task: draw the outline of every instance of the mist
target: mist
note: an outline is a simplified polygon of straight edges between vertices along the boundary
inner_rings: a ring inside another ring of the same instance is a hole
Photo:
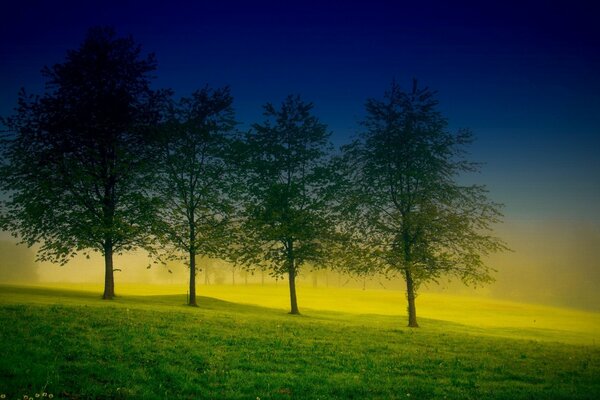
[[[0,239],[0,282],[5,283],[33,283],[38,281],[38,266],[35,262],[35,252],[24,246],[16,246],[13,241]]]
[[[487,257],[486,263],[497,271],[494,275],[495,282],[479,287],[467,287],[456,281],[446,281],[426,286],[425,291],[447,292],[455,294],[476,295],[526,302],[586,309],[596,311],[600,310],[600,232],[600,226],[592,223],[568,221],[529,220],[524,221],[509,220],[497,229],[497,234],[505,240],[513,251]]]
[[[599,311],[600,305],[600,226],[592,223],[567,221],[509,220],[497,229],[497,234],[505,240],[513,251],[492,256],[487,259],[487,264],[496,270],[494,283],[470,288],[455,280],[444,280],[421,287],[421,292],[438,292],[474,296],[482,296],[526,302],[578,308]],[[92,254],[90,259],[80,255],[64,266],[47,262],[35,263],[35,250],[6,239],[0,241],[0,283],[27,283],[32,284],[55,283],[102,283],[104,278],[103,259],[99,254]],[[115,278],[117,289],[120,283],[162,284],[180,285],[183,293],[187,287],[189,276],[187,265],[184,261],[172,261],[166,265],[154,264],[145,252],[139,251],[115,256]],[[285,284],[262,271],[247,272],[221,260],[198,257],[197,261],[199,269],[197,280],[200,294],[202,285]],[[301,271],[298,280],[301,285],[310,285],[316,287],[351,287],[369,290],[375,289],[404,290],[404,281],[400,278],[389,279],[382,276],[362,278],[305,266]]]
[[[516,222],[508,221],[499,233],[507,240],[514,252],[494,256],[489,262],[498,270],[496,282],[488,287],[489,294],[496,297],[596,310],[600,310],[600,233],[600,225],[584,222],[556,221],[538,221]]]

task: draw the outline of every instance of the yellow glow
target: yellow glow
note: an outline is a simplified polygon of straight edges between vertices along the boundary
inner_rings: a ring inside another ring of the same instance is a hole
[[[439,284],[427,283],[421,289],[421,293],[433,292],[451,295],[478,296],[522,302],[571,307],[595,311],[600,311],[600,258],[597,251],[600,246],[600,227],[593,224],[540,221],[509,221],[498,228],[498,234],[506,240],[514,252],[501,253],[486,259],[486,263],[498,271],[492,275],[497,281],[477,288],[466,287],[455,279],[449,283],[444,277]],[[118,291],[120,285],[126,283],[159,284],[180,284],[184,294],[189,273],[185,261],[173,262],[167,268],[161,265],[153,265],[151,269],[146,269],[150,261],[145,251],[138,251],[115,256],[115,280]],[[0,283],[20,282],[26,284],[56,282],[87,283],[102,284],[104,276],[104,259],[98,254],[93,254],[89,259],[80,255],[64,266],[48,263],[39,263],[37,267],[32,267],[38,279],[33,279],[23,274],[22,280],[8,279],[0,274]],[[198,284],[204,284],[208,270],[210,283],[230,284],[233,279],[231,266],[223,262],[198,258],[197,263],[201,270],[198,276]],[[14,260],[23,260],[26,255],[33,262],[34,252],[23,246],[14,246],[14,252],[6,244],[0,253],[0,273],[4,267],[11,269],[10,277],[16,277]],[[332,272],[318,271],[318,283],[320,287],[326,286],[363,287],[363,279],[337,275]],[[379,276],[367,278],[366,285],[367,289],[384,288],[397,290],[401,299],[405,283],[399,278],[388,280]],[[274,283],[273,279],[258,272],[246,278],[243,271],[236,269],[235,280],[237,284],[246,282],[257,284],[264,278],[266,283]],[[298,278],[299,284],[310,285],[316,277],[307,267],[302,269]],[[427,295],[419,300],[422,304],[420,314],[427,315]],[[365,312],[374,306],[377,313],[386,313],[386,307],[376,307],[370,303]],[[300,305],[311,304],[311,295],[309,290]],[[404,307],[391,306],[389,313],[400,312]],[[283,288],[287,283],[279,281],[279,285]],[[24,265],[21,271],[27,270]]]
[[[451,329],[459,329],[462,325],[471,333],[536,340],[547,340],[571,343],[596,344],[600,336],[600,313],[506,301],[484,298],[435,293],[423,293],[417,297],[417,313],[423,328],[427,329],[427,319],[433,319],[459,324]],[[398,326],[405,326],[406,304],[404,292],[393,290],[363,290],[351,288],[319,287],[300,285],[298,289],[299,304],[301,312],[309,317],[320,311],[342,312],[349,316],[354,315],[373,314],[373,323],[377,323],[376,315],[391,316],[398,316]],[[198,295],[236,303],[254,305],[287,311],[289,306],[289,298],[287,281],[278,284],[220,285],[198,285],[197,290]],[[116,288],[117,296],[134,296],[181,295],[181,305],[186,297],[186,285],[119,284]],[[93,292],[99,295],[102,291],[102,284],[60,284],[43,284],[43,286]],[[199,301],[200,307],[203,301],[200,297]]]

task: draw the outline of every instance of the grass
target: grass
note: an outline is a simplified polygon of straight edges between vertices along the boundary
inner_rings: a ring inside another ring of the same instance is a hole
[[[600,315],[593,313],[506,302],[428,294],[418,297],[421,329],[405,328],[404,301],[401,292],[299,287],[301,316],[286,315],[287,297],[286,286],[201,286],[198,309],[185,306],[185,296],[178,287],[119,285],[121,295],[115,301],[100,301],[98,286],[58,286],[52,287],[0,286],[0,392],[12,399],[44,391],[54,393],[54,398],[95,399],[328,399],[600,399],[600,348],[596,342],[600,332]]]

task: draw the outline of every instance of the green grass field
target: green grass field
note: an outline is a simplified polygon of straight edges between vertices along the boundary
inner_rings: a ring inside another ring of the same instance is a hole
[[[56,285],[48,287],[0,286],[0,393],[12,400],[45,392],[56,398],[92,399],[390,399],[600,399],[600,315],[596,313],[458,296],[423,294],[417,300],[421,329],[406,329],[404,294],[391,291],[299,287],[299,299],[302,316],[287,315],[287,287],[280,286],[199,286],[199,308],[185,307],[185,292],[175,286],[117,285],[118,298],[113,301],[100,301],[101,287],[92,285]]]

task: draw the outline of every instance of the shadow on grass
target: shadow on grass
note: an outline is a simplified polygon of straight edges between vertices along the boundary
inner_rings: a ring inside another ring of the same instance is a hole
[[[246,318],[254,318],[281,319],[286,322],[299,321],[321,323],[338,323],[354,325],[368,325],[379,324],[395,326],[403,328],[404,321],[403,317],[374,314],[354,314],[335,311],[304,308],[299,315],[290,315],[287,308],[275,308],[257,305],[232,302],[212,297],[197,296],[198,307],[187,306],[187,294],[129,295],[118,295],[112,300],[102,300],[100,293],[95,291],[33,286],[8,285],[0,284],[0,304],[26,304],[49,305],[61,305],[95,307],[113,307],[147,309],[163,312],[172,312],[201,313],[206,311],[214,313],[230,314]]]
[[[45,297],[68,298],[86,300],[101,300],[101,293],[97,293],[89,291],[83,290],[64,289],[36,286],[31,286],[11,284],[0,284],[0,295],[26,296],[29,295]]]
[[[255,320],[261,319],[276,320],[286,323],[336,324],[340,327],[347,326],[361,326],[365,328],[380,328],[391,333],[404,332],[444,335],[447,331],[475,337],[487,336],[502,337],[515,339],[554,342],[583,342],[596,345],[595,341],[581,340],[576,333],[550,329],[515,327],[508,326],[504,327],[486,328],[463,324],[451,321],[423,318],[419,320],[421,328],[406,328],[406,317],[375,314],[357,314],[326,310],[304,309],[300,315],[289,315],[287,309],[232,302],[211,297],[197,296],[198,307],[188,307],[186,294],[132,295],[121,295],[112,300],[102,300],[100,293],[95,291],[45,287],[0,284],[0,305],[31,305],[46,306],[61,305],[79,307],[109,307],[138,309],[161,313],[180,312],[188,314],[201,314],[208,313],[225,315],[229,318]]]
[[[286,315],[288,310],[231,302],[211,297],[197,296],[198,307],[187,306],[187,294],[153,295],[118,295],[112,300],[103,300],[100,293],[83,290],[0,284],[0,304],[57,304],[89,306],[120,306],[140,308],[157,308],[172,310],[174,306],[177,311],[188,311],[192,312],[205,310],[227,312],[238,312],[248,314],[263,314]]]

